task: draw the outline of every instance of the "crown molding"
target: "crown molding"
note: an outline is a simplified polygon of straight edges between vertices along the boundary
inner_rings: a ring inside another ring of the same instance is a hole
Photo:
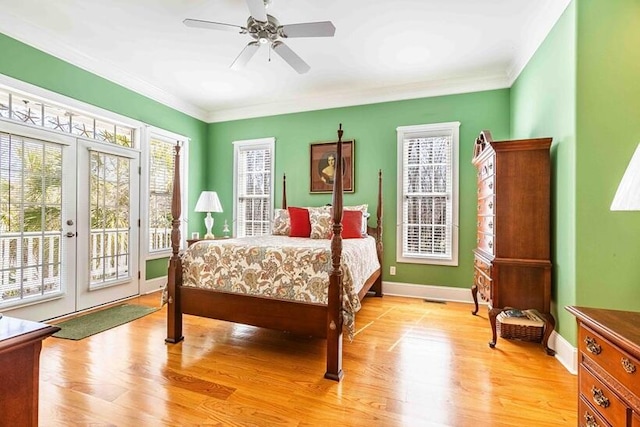
[[[204,121],[208,115],[205,110],[191,104],[178,97],[128,73],[124,70],[111,63],[99,60],[93,57],[80,52],[71,45],[60,43],[54,35],[47,31],[33,25],[12,14],[2,12],[0,16],[0,32],[19,41],[98,76],[99,76],[169,107],[177,110],[193,117]]]
[[[495,75],[478,77],[450,79],[395,86],[388,86],[356,91],[326,93],[321,96],[301,98],[231,109],[212,111],[205,121],[209,123],[223,122],[228,121],[293,113],[371,104],[429,97],[500,89],[509,87],[509,81],[507,75]]]
[[[524,45],[520,46],[518,51],[519,53],[512,62],[510,66],[507,70],[507,74],[510,88],[544,41],[560,18],[572,0],[553,0],[548,3],[545,14],[539,18],[542,21],[528,29],[527,37],[524,40]]]
[[[571,0],[552,0],[548,6],[551,10],[540,17],[542,22],[532,27],[525,40],[526,45],[519,49],[520,54],[511,64],[504,75],[474,76],[360,90],[337,92],[325,92],[321,95],[227,109],[207,111],[130,74],[118,66],[83,53],[71,46],[57,42],[55,36],[49,32],[26,22],[18,17],[7,13],[0,14],[0,32],[76,66],[190,116],[211,123],[310,111],[437,96],[506,88],[510,88],[549,33]]]

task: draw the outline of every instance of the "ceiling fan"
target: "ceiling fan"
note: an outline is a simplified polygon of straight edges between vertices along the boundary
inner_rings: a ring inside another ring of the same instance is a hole
[[[314,22],[284,25],[280,25],[276,18],[266,13],[266,9],[272,0],[246,0],[250,13],[246,27],[230,24],[194,19],[186,19],[182,22],[187,26],[192,27],[237,32],[241,34],[247,34],[254,39],[241,52],[232,64],[230,68],[237,68],[244,67],[257,51],[261,45],[266,44],[296,71],[300,74],[307,73],[311,67],[282,41],[281,39],[301,37],[333,37],[335,33],[335,28],[331,21]]]

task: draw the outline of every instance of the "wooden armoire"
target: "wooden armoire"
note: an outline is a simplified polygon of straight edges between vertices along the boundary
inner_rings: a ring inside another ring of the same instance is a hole
[[[493,336],[489,345],[493,348],[496,343],[496,316],[506,307],[537,310],[546,319],[543,336],[543,344],[549,355],[554,353],[546,344],[556,322],[550,312],[551,285],[550,236],[550,186],[551,182],[550,149],[552,138],[493,141],[489,131],[483,131],[475,141],[473,163],[477,170],[477,245],[474,251],[474,281],[472,289],[476,314],[478,310],[477,294],[489,304],[489,317]]]

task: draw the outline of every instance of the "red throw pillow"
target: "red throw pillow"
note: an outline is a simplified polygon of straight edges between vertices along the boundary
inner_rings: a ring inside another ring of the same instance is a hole
[[[310,237],[311,230],[311,226],[309,214],[308,210],[304,208],[294,207],[288,207],[288,211],[289,213],[291,226],[289,236],[292,237]]]
[[[362,226],[363,214],[361,211],[349,210],[344,210],[343,213],[342,226],[343,224],[342,235],[342,239],[357,238],[362,238]]]

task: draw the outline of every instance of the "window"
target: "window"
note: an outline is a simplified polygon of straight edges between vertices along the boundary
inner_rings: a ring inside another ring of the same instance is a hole
[[[260,139],[234,142],[234,235],[238,237],[253,236],[268,234],[270,230],[270,223],[273,204],[275,138]]]
[[[401,201],[398,205],[398,217],[401,221],[398,231],[397,242],[397,261],[401,262],[446,265],[457,266],[458,262],[458,168],[459,122],[451,122],[437,124],[397,127],[398,169],[401,178],[398,182],[398,193]]]
[[[126,147],[134,147],[134,140],[135,128],[119,124],[114,121],[100,118],[96,115],[83,113],[28,94],[24,94],[0,87],[0,118],[21,122],[31,126],[42,127],[53,131],[72,134],[84,138],[93,139]]]
[[[187,212],[186,205],[187,196],[184,183],[188,180],[184,173],[188,155],[187,148],[187,138],[157,129],[152,129],[149,133],[149,143],[147,176],[148,186],[148,227],[147,250],[150,255],[166,256],[171,249],[171,238],[172,220],[171,209],[174,175],[175,147],[178,142],[181,146],[181,173],[182,217],[183,221]],[[185,236],[186,229],[181,225],[181,236]]]

